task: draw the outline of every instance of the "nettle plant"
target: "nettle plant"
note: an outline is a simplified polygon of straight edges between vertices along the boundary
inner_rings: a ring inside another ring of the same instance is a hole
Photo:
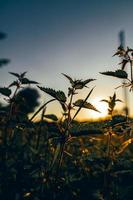
[[[121,58],[121,62],[117,65],[119,65],[122,67],[115,71],[99,72],[104,75],[111,76],[124,80],[122,84],[115,89],[117,89],[121,87],[125,87],[129,88],[129,91],[132,92],[133,90],[133,49],[132,49],[128,47],[125,49],[121,46],[119,46],[116,52],[113,56],[117,56]],[[121,134],[123,133],[123,135],[120,135],[121,136],[124,138],[124,136],[128,134],[128,138],[130,139],[124,141],[116,151],[117,152],[115,152],[117,156],[122,153],[126,149],[128,145],[132,143],[132,121],[125,117],[125,121],[120,123],[119,123],[113,119],[115,119],[112,114],[114,109],[115,103],[122,100],[116,99],[116,98],[115,92],[113,97],[112,98],[111,96],[109,100],[101,100],[103,101],[107,103],[108,103],[109,108],[108,112],[109,110],[110,115],[112,115],[112,122],[110,127],[109,125],[109,127],[111,131],[109,131],[110,135],[110,144],[111,142],[111,137],[115,132],[115,135],[119,135],[119,130],[120,130]],[[130,69],[128,73],[125,70],[126,67],[130,67],[128,68]]]
[[[12,72],[10,72],[8,73],[16,77],[16,80],[11,83],[8,87],[0,87],[0,94],[1,94],[5,96],[4,100],[8,103],[9,108],[8,119],[9,120],[14,116],[18,114],[17,112],[19,108],[19,104],[22,103],[20,102],[25,100],[21,98],[22,99],[17,98],[17,96],[18,92],[26,86],[29,85],[34,84],[38,84],[38,82],[31,80],[30,80],[26,77],[26,73],[28,72],[24,72],[20,74]],[[10,88],[14,87],[15,89],[13,90]]]
[[[119,123],[113,115],[113,113],[115,106],[116,102],[122,102],[121,100],[116,98],[116,94],[114,92],[114,94],[111,98],[111,95],[108,100],[105,99],[101,101],[108,103],[108,113],[111,117],[111,122],[107,125],[105,129],[105,133],[107,136],[107,152],[106,156],[108,160],[108,163],[105,169],[104,182],[105,180],[104,192],[104,196],[110,199],[112,195],[111,192],[111,188],[113,185],[113,179],[111,176],[111,172],[113,172],[113,168],[114,164],[117,164],[117,158],[121,156],[122,153],[124,153],[126,148],[133,142],[132,135],[132,123],[126,116],[124,120]],[[114,71],[100,72],[101,74],[118,78],[123,79],[124,79],[123,83],[115,89],[122,87],[128,87],[130,92],[132,92],[133,90],[133,49],[129,48],[125,49],[121,46],[117,48],[117,52],[112,56],[117,56],[121,58],[121,62],[118,64],[122,67]],[[125,70],[126,67],[130,67],[129,73],[128,74]]]
[[[65,146],[69,140],[70,141],[73,138],[71,134],[71,127],[74,120],[77,116],[82,108],[94,110],[94,111],[99,112],[91,103],[87,102],[87,101],[94,89],[94,88],[91,89],[87,95],[85,99],[79,99],[75,101],[74,100],[74,96],[79,93],[78,92],[86,87],[87,88],[88,88],[87,84],[88,84],[96,79],[78,80],[76,79],[74,80],[69,76],[65,74],[62,75],[70,81],[70,87],[68,87],[68,93],[67,95],[62,91],[59,90],[57,91],[51,88],[42,87],[38,86],[39,89],[52,97],[52,99],[42,105],[33,115],[30,119],[32,121],[40,111],[44,112],[44,109],[48,103],[55,101],[58,101],[61,106],[63,110],[63,114],[61,119],[59,120],[56,116],[52,114],[50,115],[45,115],[44,113],[44,117],[47,118],[54,120],[58,120],[58,127],[60,132],[60,136],[58,138],[57,145],[52,163],[50,169],[52,170],[56,165],[57,172],[58,172],[61,165],[65,149]],[[72,112],[74,110],[76,111],[73,115]],[[39,141],[38,141],[38,147],[39,145]],[[79,109],[75,109],[76,107]]]
[[[126,48],[128,49],[125,49],[121,46],[119,46],[117,52],[112,56],[118,56],[120,57],[122,61],[118,64],[121,65],[121,68],[115,71],[100,72],[101,74],[111,76],[118,78],[125,79],[126,82],[125,82],[121,85],[116,88],[123,87],[128,87],[129,89],[129,91],[133,91],[133,49],[132,49],[128,47]],[[127,65],[130,67],[130,70],[129,75],[125,70],[125,69]]]

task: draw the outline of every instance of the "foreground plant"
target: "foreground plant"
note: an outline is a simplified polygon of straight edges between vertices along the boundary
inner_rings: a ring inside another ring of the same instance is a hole
[[[119,69],[115,71],[100,72],[101,74],[111,76],[118,78],[125,79],[126,83],[125,81],[121,86],[119,86],[116,88],[123,87],[129,87],[129,91],[133,91],[133,49],[132,49],[128,47],[126,48],[128,49],[125,49],[121,46],[119,46],[117,52],[112,56],[119,56],[121,59],[123,61],[118,64],[121,65],[121,69]],[[130,70],[129,75],[125,70],[126,66],[129,66],[130,68]]]
[[[111,187],[110,189],[111,182],[111,178],[110,174],[113,166],[112,167],[112,163],[116,162],[116,158],[118,158],[123,153],[124,153],[127,146],[131,144],[133,140],[131,135],[132,129],[132,123],[129,119],[127,122],[127,117],[126,115],[125,120],[120,123],[115,122],[115,118],[112,115],[116,101],[122,101],[116,98],[115,92],[113,97],[114,98],[110,97],[110,100],[102,100],[107,103],[108,103],[109,107],[109,113],[112,117],[112,120],[110,125],[112,125],[107,128],[107,132],[109,136],[108,141],[108,156],[109,160],[110,160],[107,168],[107,172],[105,175],[105,184],[106,186],[107,182],[110,184],[109,187],[105,188],[105,199],[107,195],[107,199],[111,199]],[[127,49],[124,49],[121,45],[119,48],[118,46],[117,52],[112,56],[118,56],[121,58],[121,62],[118,64],[121,65],[121,69],[116,69],[118,70],[114,71],[101,72],[101,74],[109,76],[112,76],[117,78],[124,79],[124,81],[121,86],[116,87],[116,89],[120,87],[128,87],[130,92],[133,91],[133,49],[127,47]],[[117,147],[116,142],[113,145],[112,140],[112,136],[113,136],[119,140],[123,137],[122,142],[121,141]],[[125,70],[126,66],[128,66],[130,67],[130,71],[128,74]],[[119,135],[119,130],[121,133],[121,135]]]
[[[33,120],[36,115],[49,103],[56,100],[57,101],[58,101],[61,106],[63,110],[63,115],[61,119],[58,124],[59,129],[60,133],[57,143],[57,145],[54,156],[53,161],[50,168],[51,170],[55,170],[56,167],[56,172],[58,175],[60,167],[61,166],[65,150],[65,145],[68,144],[66,143],[72,139],[71,132],[71,126],[73,121],[78,114],[82,108],[91,109],[96,111],[99,112],[91,103],[87,102],[88,99],[93,91],[94,88],[91,89],[87,95],[85,99],[78,99],[78,100],[74,102],[73,99],[73,98],[77,93],[78,95],[78,91],[83,89],[83,88],[87,87],[87,84],[95,80],[96,79],[88,79],[84,81],[82,80],[74,80],[69,76],[65,74],[63,74],[69,81],[70,82],[70,86],[68,89],[68,95],[66,96],[64,92],[59,90],[57,91],[54,90],[50,88],[47,88],[38,86],[39,89],[44,92],[50,95],[50,96],[54,98],[52,99],[39,108],[37,112],[31,117],[31,120]],[[78,107],[78,108],[72,116],[72,111],[76,108],[74,107]]]

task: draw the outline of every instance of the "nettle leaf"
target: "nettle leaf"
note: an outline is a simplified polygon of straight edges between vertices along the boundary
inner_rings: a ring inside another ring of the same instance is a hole
[[[17,73],[11,72],[8,73],[18,78],[21,76]]]
[[[3,66],[8,64],[10,61],[9,59],[3,58],[1,59],[0,60],[0,67],[4,67]]]
[[[85,81],[79,80],[74,81],[74,88],[77,89],[81,89],[88,86],[85,86],[92,81],[97,80],[95,79],[86,79]]]
[[[81,80],[74,80],[69,76],[63,73],[62,74],[70,81],[72,88],[79,89],[83,89],[81,88],[86,87],[87,84],[92,81],[97,80],[95,79],[86,79],[85,81]]]
[[[20,80],[25,77],[25,76],[27,72],[26,71],[20,74],[12,72],[9,72],[10,74],[16,77]]]
[[[56,115],[52,114],[46,114],[48,115],[44,115],[44,117],[50,119],[54,121],[58,121],[58,119]]]
[[[24,78],[27,72],[26,70],[25,72],[21,73],[20,76],[22,78]]]
[[[83,80],[75,80],[73,85],[71,86],[76,89],[81,89],[85,86],[82,81]]]
[[[38,82],[31,80],[30,80],[26,78],[22,78],[21,81],[22,84],[40,84]]]
[[[67,99],[64,93],[65,92],[58,90],[60,91],[55,91],[54,89],[42,87],[38,86],[39,89],[48,94],[56,99],[61,102],[66,102],[66,98]]]
[[[115,72],[111,71],[104,72],[100,72],[100,74],[111,76],[113,76],[118,78],[127,79],[128,75],[125,71],[121,70],[116,70]]]
[[[84,81],[83,80],[84,85],[85,85],[91,82],[97,80],[95,79],[88,79]]]
[[[109,101],[105,99],[104,99],[100,101],[103,102],[109,103]]]
[[[123,46],[119,46],[116,53],[112,56],[114,56],[118,55],[120,57],[124,56],[126,53],[125,48],[124,50]]]
[[[69,80],[71,84],[75,84],[74,83],[73,79],[69,76],[63,73],[61,74],[63,75]]]
[[[74,106],[79,107],[80,107],[93,110],[99,112],[101,112],[97,110],[91,103],[86,102],[85,103],[83,99],[80,99],[78,100],[74,103],[73,104]]]
[[[5,96],[9,96],[8,97],[11,95],[11,90],[9,88],[3,87],[4,88],[0,88],[0,93]]]

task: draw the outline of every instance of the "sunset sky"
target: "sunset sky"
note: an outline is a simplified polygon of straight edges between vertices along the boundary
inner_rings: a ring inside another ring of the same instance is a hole
[[[14,79],[8,72],[10,71],[19,73],[21,72],[28,71],[27,77],[38,82],[43,86],[62,90],[67,93],[68,81],[60,73],[65,73],[75,78],[79,79],[96,78],[97,80],[89,85],[91,89],[94,85],[96,87],[89,101],[92,102],[96,105],[99,100],[113,95],[114,91],[114,88],[120,85],[121,81],[117,79],[101,75],[99,72],[118,69],[117,65],[120,61],[118,58],[112,57],[116,50],[119,44],[119,40],[118,35],[119,31],[124,30],[126,37],[126,45],[133,48],[133,0],[0,0],[0,31],[6,32],[8,34],[8,38],[0,42],[0,57],[11,58],[11,63],[0,70],[0,86],[7,86]],[[79,118],[96,118],[94,112],[82,110]],[[54,112],[59,114],[60,107],[56,104],[52,104],[47,108],[49,113]],[[122,92],[121,88],[115,91],[118,97],[123,99]],[[89,90],[85,89],[78,97],[82,98],[86,96]],[[45,93],[41,101],[49,99],[49,98]],[[132,96],[133,94],[130,94],[130,103],[133,99]],[[131,114],[133,114],[133,109],[131,109]]]

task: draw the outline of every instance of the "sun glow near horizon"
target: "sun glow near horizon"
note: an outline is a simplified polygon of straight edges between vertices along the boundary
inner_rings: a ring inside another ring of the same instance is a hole
[[[85,119],[89,119],[96,120],[102,118],[106,118],[108,114],[108,105],[105,103],[100,101],[104,98],[100,97],[95,97],[91,102],[91,104],[100,112],[98,112],[91,110],[87,110],[86,108],[84,117]]]

